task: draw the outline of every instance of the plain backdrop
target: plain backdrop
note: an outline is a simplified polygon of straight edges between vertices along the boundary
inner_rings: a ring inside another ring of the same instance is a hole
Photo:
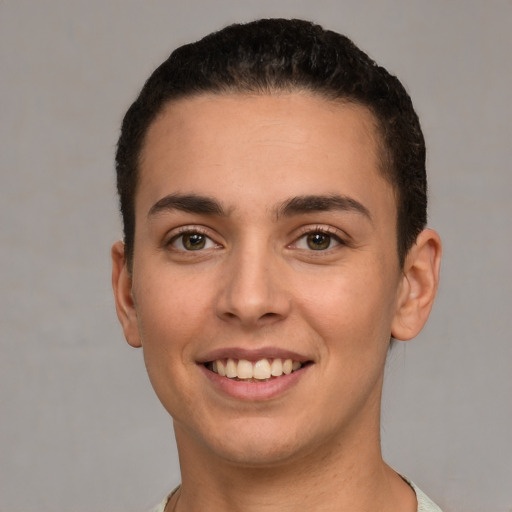
[[[140,351],[127,347],[117,322],[110,290],[110,244],[121,236],[114,182],[113,156],[122,116],[151,71],[177,46],[236,21],[275,16],[309,18],[350,37],[380,63],[399,76],[411,94],[426,134],[430,183],[430,225],[441,232],[445,250],[440,293],[430,321],[421,336],[406,344],[397,344],[389,358],[383,413],[382,438],[385,455],[393,466],[419,484],[447,512],[508,512],[512,510],[512,258],[512,170],[512,2],[503,0],[318,0],[202,1],[140,0],[0,0],[0,512],[140,512],[159,501],[180,480],[171,422],[149,387]]]

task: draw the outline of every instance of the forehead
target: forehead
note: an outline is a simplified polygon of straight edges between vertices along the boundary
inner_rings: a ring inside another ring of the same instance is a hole
[[[215,196],[219,193],[228,194],[230,188],[235,201],[237,197],[236,190],[246,199],[254,201],[258,194],[271,200],[273,194],[283,194],[293,185],[297,194],[326,193],[337,184],[353,195],[374,190],[389,196],[391,188],[380,171],[380,139],[373,114],[365,107],[351,103],[330,101],[309,93],[294,92],[268,95],[229,94],[223,95],[206,94],[174,101],[166,106],[149,128],[141,154],[139,184],[136,199],[136,211],[140,203],[151,204],[167,194],[178,191],[182,193],[194,192],[200,186],[201,193]]]

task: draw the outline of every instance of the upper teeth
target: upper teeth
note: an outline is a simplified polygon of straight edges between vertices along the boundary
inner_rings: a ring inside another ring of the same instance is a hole
[[[224,377],[244,379],[253,379],[262,380],[269,379],[273,376],[278,377],[284,374],[287,375],[298,369],[302,366],[300,362],[289,359],[261,359],[255,362],[242,359],[236,360],[230,358],[222,360],[217,360],[213,361],[211,367],[213,371]]]

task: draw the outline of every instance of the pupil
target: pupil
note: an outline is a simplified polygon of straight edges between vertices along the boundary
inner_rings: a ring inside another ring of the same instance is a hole
[[[316,250],[320,250],[329,248],[330,242],[330,236],[320,233],[316,233],[309,235],[307,241],[308,241],[308,245],[311,249]]]
[[[200,249],[204,247],[205,243],[205,238],[202,234],[196,233],[191,234],[185,234],[183,241],[184,245],[187,249],[194,250]]]

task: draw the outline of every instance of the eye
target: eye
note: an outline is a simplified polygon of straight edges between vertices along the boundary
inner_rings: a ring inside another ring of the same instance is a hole
[[[187,251],[199,251],[204,249],[208,249],[212,248],[217,247],[217,244],[207,236],[205,234],[195,231],[189,231],[176,236],[171,239],[170,244],[173,247],[178,250]]]
[[[309,250],[320,251],[326,250],[332,248],[341,244],[342,242],[339,237],[322,231],[315,231],[307,233],[299,238],[295,243],[295,247],[299,249]]]

